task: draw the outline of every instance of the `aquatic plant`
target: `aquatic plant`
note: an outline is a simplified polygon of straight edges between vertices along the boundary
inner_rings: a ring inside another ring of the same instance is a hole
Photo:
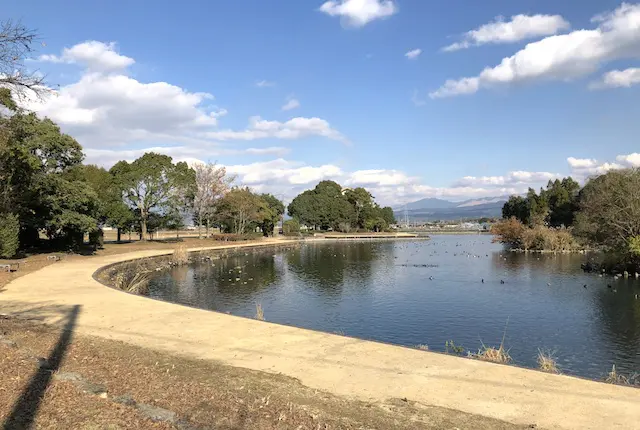
[[[552,373],[560,373],[559,369],[557,365],[557,362],[551,351],[545,352],[539,349],[538,352],[537,361],[539,369],[545,372]]]
[[[141,263],[132,263],[123,267],[117,273],[115,277],[115,286],[120,290],[136,294],[140,294],[145,295],[148,291],[148,284],[151,278],[151,272],[145,268]]]
[[[172,265],[184,265],[189,263],[189,257],[186,245],[184,244],[179,244],[175,248],[171,258]]]
[[[255,318],[258,320],[263,321],[265,320],[264,315],[263,309],[261,304],[260,303],[256,303],[256,314]]]

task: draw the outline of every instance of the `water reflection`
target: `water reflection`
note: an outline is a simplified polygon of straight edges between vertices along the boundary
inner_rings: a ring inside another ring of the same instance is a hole
[[[286,249],[264,249],[228,253],[225,257],[174,269],[155,278],[150,285],[151,295],[156,298],[249,317],[255,316],[255,304],[260,302],[269,321],[406,345],[428,344],[431,350],[442,351],[446,341],[452,339],[472,350],[480,345],[497,345],[506,331],[506,344],[518,364],[534,366],[538,348],[554,351],[564,372],[599,378],[615,364],[618,370],[629,373],[640,370],[640,302],[634,295],[640,293],[640,283],[634,279],[620,279],[584,274],[579,267],[584,256],[563,254],[517,254],[505,252],[487,236],[439,236],[430,241],[402,242],[377,242],[313,243]]]

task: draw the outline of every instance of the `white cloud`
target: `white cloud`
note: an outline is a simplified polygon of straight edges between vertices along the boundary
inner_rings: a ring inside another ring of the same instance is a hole
[[[395,170],[387,170],[379,169],[377,170],[361,170],[351,173],[347,179],[345,184],[349,186],[365,186],[369,185],[388,186],[406,185],[418,180],[418,178],[413,178],[408,176],[403,172]]]
[[[34,100],[27,107],[49,117],[62,126],[64,130],[75,137],[83,144],[88,146],[105,145],[121,145],[140,140],[172,140],[184,141],[197,138],[198,134],[217,125],[218,118],[227,111],[208,108],[205,103],[214,97],[207,93],[193,93],[165,82],[143,83],[124,75],[88,73],[75,83],[62,87],[44,100]]]
[[[421,49],[413,49],[415,50],[408,51],[405,55],[408,59],[412,60],[417,58],[417,57],[421,55],[422,51]]]
[[[297,99],[293,98],[289,98],[285,104],[281,107],[281,110],[286,111],[292,110],[300,107],[300,103]]]
[[[125,69],[135,63],[134,59],[129,57],[124,56],[116,52],[116,44],[113,42],[107,44],[99,41],[88,41],[75,45],[70,48],[64,48],[60,56],[52,55],[42,55],[38,57],[38,61],[60,63],[72,63],[79,64],[94,72],[111,72]]]
[[[420,97],[419,92],[418,90],[414,90],[412,94],[411,100],[413,104],[417,107],[423,106],[426,105],[426,101]]]
[[[512,43],[541,36],[547,36],[556,34],[561,31],[570,28],[570,24],[559,15],[543,15],[539,14],[530,16],[521,14],[519,15],[511,16],[511,20],[505,22],[503,17],[499,17],[494,21],[479,27],[464,34],[463,40],[445,47],[441,50],[448,52],[486,44]]]
[[[627,88],[640,83],[640,68],[630,68],[623,70],[613,70],[608,72],[603,75],[601,80],[590,85],[590,89],[618,88],[623,87]]]
[[[320,6],[319,11],[331,16],[336,16],[341,17],[344,26],[361,27],[375,20],[385,18],[397,13],[398,9],[393,0],[331,0],[324,3]]]
[[[624,165],[628,167],[640,167],[640,153],[631,153],[633,154],[624,155],[620,155],[616,157],[616,160]]]
[[[581,181],[593,175],[600,175],[612,170],[627,168],[640,167],[640,153],[632,153],[625,155],[618,155],[615,162],[601,162],[595,159],[568,157],[567,161],[571,170],[571,174]]]
[[[235,149],[222,148],[214,145],[205,146],[201,145],[195,146],[181,145],[179,146],[159,146],[147,147],[136,149],[107,149],[85,148],[84,152],[86,156],[85,162],[88,164],[94,164],[108,168],[112,166],[120,160],[133,161],[148,152],[153,152],[170,156],[176,161],[199,162],[216,161],[220,156],[239,155],[252,155],[261,156],[266,155],[279,156],[283,156],[290,152],[290,148],[278,147]]]
[[[494,186],[510,186],[534,184],[547,182],[554,179],[561,178],[563,175],[547,172],[512,171],[503,176],[483,176],[479,177],[473,176],[466,176],[457,181],[454,185],[454,187],[461,187]]]
[[[258,81],[255,83],[256,87],[263,88],[269,87],[273,87],[277,84],[275,82],[264,80],[260,80],[262,81]]]
[[[59,124],[63,131],[73,136],[86,148],[96,148],[123,147],[135,144],[159,145],[163,144],[210,145],[216,140],[252,140],[261,138],[292,139],[314,135],[346,142],[346,138],[321,118],[294,118],[284,123],[263,120],[258,117],[252,118],[249,130],[239,132],[218,130],[219,119],[227,114],[227,110],[213,105],[213,95],[203,92],[191,92],[183,88],[164,82],[144,83],[126,75],[125,67],[134,61],[115,52],[115,44],[106,44],[99,42],[86,42],[69,48],[65,48],[60,56],[49,55],[44,57],[49,61],[75,62],[86,67],[80,79],[76,82],[62,87],[42,99],[33,98],[24,102],[25,107],[50,118]]]
[[[327,121],[316,117],[311,118],[299,117],[293,118],[285,122],[263,120],[260,116],[251,117],[249,127],[243,131],[223,130],[205,133],[205,136],[209,138],[222,141],[231,140],[243,140],[248,141],[266,138],[293,139],[298,139],[310,136],[321,136],[348,144],[348,140],[338,131],[332,128]]]
[[[437,98],[476,93],[480,89],[513,83],[540,80],[569,80],[589,74],[597,70],[602,64],[619,59],[640,57],[640,4],[633,5],[624,3],[614,11],[594,18],[593,22],[598,23],[598,27],[590,30],[576,30],[566,34],[547,37],[539,41],[527,44],[525,48],[510,57],[504,58],[498,66],[485,68],[478,76],[448,81],[440,88],[429,95],[433,98]]]

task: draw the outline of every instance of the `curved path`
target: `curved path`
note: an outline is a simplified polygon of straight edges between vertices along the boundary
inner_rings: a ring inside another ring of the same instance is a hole
[[[80,333],[118,340],[142,346],[203,359],[214,359],[229,365],[284,374],[298,379],[307,386],[367,401],[384,401],[390,398],[404,398],[427,405],[433,405],[496,418],[518,424],[536,424],[540,428],[603,429],[640,429],[640,389],[615,386],[566,376],[552,375],[510,366],[505,366],[273,324],[153,300],[120,292],[102,285],[92,278],[94,272],[104,265],[131,259],[172,253],[165,250],[132,252],[128,254],[63,261],[16,279],[0,293],[0,313],[40,319],[49,324],[62,324],[69,310],[79,304],[80,312],[75,330]],[[218,248],[230,248],[244,245],[232,245]],[[265,240],[264,245],[275,243]]]

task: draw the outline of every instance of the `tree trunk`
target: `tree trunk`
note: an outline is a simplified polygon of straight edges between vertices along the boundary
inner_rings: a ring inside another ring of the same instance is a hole
[[[121,230],[118,226],[117,231],[117,243],[120,243],[121,241]]]
[[[201,239],[202,239],[202,233],[201,235],[202,225],[202,216],[203,215],[199,214],[198,221],[198,238]]]
[[[207,239],[209,237],[210,227],[210,221],[207,217],[206,224],[206,235]]]
[[[143,214],[141,214],[141,241],[146,241],[146,235],[148,234],[147,229],[147,223],[146,216]]]

